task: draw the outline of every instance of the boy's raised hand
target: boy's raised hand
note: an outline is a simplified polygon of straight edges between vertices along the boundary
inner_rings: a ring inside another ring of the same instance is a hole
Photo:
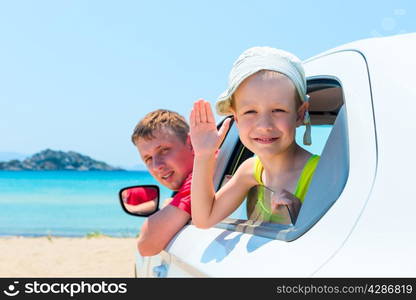
[[[194,103],[194,105],[190,115],[190,132],[191,142],[196,156],[201,155],[210,155],[215,154],[226,134],[230,123],[230,119],[225,119],[219,131],[217,128],[212,110],[209,102],[200,99]]]

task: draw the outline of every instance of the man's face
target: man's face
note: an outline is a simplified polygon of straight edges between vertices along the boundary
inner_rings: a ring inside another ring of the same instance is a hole
[[[172,190],[178,190],[182,185],[186,178],[192,170],[193,166],[193,160],[194,156],[189,137],[187,139],[185,143],[174,133],[170,129],[163,128],[153,133],[154,139],[148,140],[141,138],[135,143],[142,159],[143,160],[152,176],[161,184]]]

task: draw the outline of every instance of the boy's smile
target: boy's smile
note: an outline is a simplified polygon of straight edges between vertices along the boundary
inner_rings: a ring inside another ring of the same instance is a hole
[[[262,137],[264,138],[254,138],[254,142],[255,141],[262,144],[270,144],[278,140],[278,138],[266,138]]]

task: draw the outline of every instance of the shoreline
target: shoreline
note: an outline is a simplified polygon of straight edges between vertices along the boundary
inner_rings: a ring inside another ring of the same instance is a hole
[[[32,277],[36,278],[49,277],[60,278],[77,277],[81,278],[92,277],[103,277],[126,278],[134,277],[134,268],[136,249],[136,237],[113,237],[101,235],[96,236],[72,237],[42,236],[38,237],[16,236],[0,236],[0,277],[5,278]]]
[[[0,232],[0,239],[7,238],[43,238],[41,237],[50,238],[96,238],[100,237],[117,238],[137,238],[140,232],[138,230],[137,234],[131,235],[126,235],[122,234],[118,235],[110,235],[99,232],[92,232],[85,234],[81,235],[73,234],[64,235],[66,234],[57,235],[51,234],[38,233],[30,234],[1,234]]]

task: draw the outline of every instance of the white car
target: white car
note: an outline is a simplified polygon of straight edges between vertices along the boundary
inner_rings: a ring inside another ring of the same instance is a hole
[[[167,248],[158,255],[150,257],[142,257],[137,252],[136,271],[138,277],[416,277],[416,203],[416,196],[411,189],[415,183],[416,161],[416,33],[388,37],[367,39],[344,45],[313,57],[304,62],[311,102],[311,117],[313,125],[334,124],[321,155],[321,159],[296,223],[287,225],[269,223],[247,219],[250,199],[246,199],[235,213],[211,229],[199,229],[191,224],[187,225],[172,239]],[[244,160],[252,155],[239,141],[237,130],[233,124],[222,146],[221,155],[218,159],[215,181],[217,188]]]

